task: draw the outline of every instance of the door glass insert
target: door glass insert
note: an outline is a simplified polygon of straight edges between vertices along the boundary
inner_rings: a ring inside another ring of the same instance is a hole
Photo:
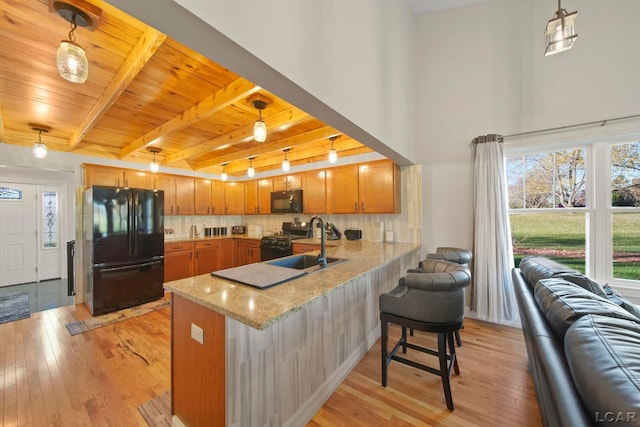
[[[56,192],[45,191],[43,195],[43,244],[44,248],[58,248],[58,196]]]
[[[23,196],[22,191],[14,188],[2,187],[0,187],[0,200],[22,200]]]

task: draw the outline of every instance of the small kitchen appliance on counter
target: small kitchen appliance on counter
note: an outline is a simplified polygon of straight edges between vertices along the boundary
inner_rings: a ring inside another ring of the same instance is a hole
[[[362,237],[362,231],[359,229],[355,229],[351,228],[345,230],[344,233],[347,240],[360,240]]]
[[[231,233],[234,234],[246,234],[246,226],[242,225],[238,225],[240,226],[232,226]]]

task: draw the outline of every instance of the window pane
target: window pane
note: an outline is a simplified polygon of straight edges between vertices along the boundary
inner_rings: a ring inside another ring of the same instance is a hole
[[[619,279],[640,280],[640,213],[636,212],[630,212],[628,213],[614,213],[612,218],[613,244],[613,277]]]
[[[44,220],[43,229],[43,244],[45,248],[54,248],[58,246],[58,227],[57,194],[56,192],[43,192],[43,222]]]
[[[22,191],[17,189],[4,187],[0,187],[0,200],[22,200]]]
[[[537,213],[515,214],[510,215],[515,264],[518,266],[522,258],[527,255],[539,255],[549,257],[581,272],[585,273],[586,221],[586,215],[582,213],[566,212],[560,213],[556,211],[552,213]]]
[[[586,206],[586,181],[584,163],[585,149],[576,149],[561,151],[536,153],[523,156],[509,156],[506,160],[507,180],[509,192],[509,201],[510,209],[571,208]]]
[[[624,206],[640,206],[640,143],[635,143],[621,144],[613,145],[611,151],[611,202],[613,207]]]

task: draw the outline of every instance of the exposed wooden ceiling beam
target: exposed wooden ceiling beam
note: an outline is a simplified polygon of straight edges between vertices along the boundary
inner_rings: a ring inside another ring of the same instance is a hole
[[[147,27],[135,46],[125,60],[120,68],[103,93],[84,118],[70,137],[68,143],[68,150],[70,151],[75,149],[84,137],[99,120],[110,108],[151,58],[167,37],[151,27]]]
[[[223,146],[234,145],[241,142],[246,142],[247,138],[252,137],[253,131],[253,122],[247,125],[221,136],[213,138],[204,142],[177,152],[173,154],[166,156],[161,164],[167,164],[186,159],[209,152],[219,147]],[[274,129],[286,125],[292,125],[311,118],[307,114],[302,111],[295,108],[289,108],[264,119],[268,129]]]
[[[319,141],[340,133],[335,129],[329,126],[320,128],[276,141],[234,153],[199,162],[194,165],[195,170],[203,169],[223,163],[230,163],[225,168],[228,173],[239,171],[246,169],[246,159],[251,156],[258,156],[269,153],[280,151],[285,148],[302,144],[307,144]],[[238,164],[232,162],[239,159],[245,161]],[[256,160],[254,160],[254,165],[256,164]]]
[[[223,88],[157,127],[121,149],[119,155],[121,159],[138,150],[145,148],[157,139],[171,133],[185,128],[247,97],[247,96],[260,90],[261,88],[243,78],[239,78],[227,86]]]

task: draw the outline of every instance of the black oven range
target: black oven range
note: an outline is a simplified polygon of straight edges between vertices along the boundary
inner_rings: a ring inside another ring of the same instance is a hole
[[[306,222],[283,222],[280,234],[262,237],[260,246],[261,252],[261,261],[265,261],[278,258],[289,256],[293,254],[293,247],[292,241],[298,239],[303,239],[307,237],[308,225]]]

